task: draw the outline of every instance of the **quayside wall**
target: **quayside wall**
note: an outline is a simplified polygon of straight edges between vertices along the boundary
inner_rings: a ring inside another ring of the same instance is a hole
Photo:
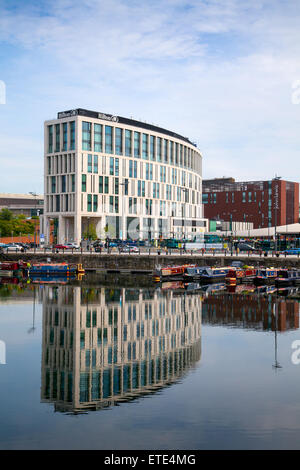
[[[171,265],[194,264],[201,266],[227,266],[231,265],[232,261],[242,261],[244,265],[271,267],[278,268],[276,267],[300,268],[300,260],[297,256],[293,257],[280,257],[240,256],[224,256],[217,255],[213,256],[191,255],[175,255],[139,254],[124,254],[76,253],[50,253],[46,254],[38,253],[11,253],[0,255],[0,262],[6,260],[22,260],[30,263],[47,262],[63,262],[81,264],[86,271],[97,272],[106,272],[151,273],[157,265],[164,266]]]

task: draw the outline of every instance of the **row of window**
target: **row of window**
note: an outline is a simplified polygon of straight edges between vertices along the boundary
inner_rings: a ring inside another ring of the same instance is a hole
[[[58,152],[70,150],[75,150],[75,121],[67,122],[67,123],[51,125],[48,126],[48,153]],[[54,129],[55,131],[55,141],[54,138]]]
[[[163,199],[170,200],[175,199],[178,201],[182,201],[193,204],[200,204],[200,193],[193,190],[189,190],[178,186],[173,186],[168,184],[152,183],[152,192],[150,195],[149,193],[151,186],[148,185],[148,190],[146,193],[146,181],[143,180],[131,181],[126,178],[122,184],[119,178],[110,178],[106,176],[99,176],[98,185],[98,192],[101,194],[107,194],[111,193],[116,194],[122,194],[126,196],[130,195],[134,196],[136,193],[138,197],[151,197],[155,199]],[[87,192],[87,175],[82,174],[81,192]],[[109,189],[109,180],[111,180],[111,186]],[[122,193],[120,186],[124,188]],[[97,193],[97,188],[93,188]]]
[[[183,170],[172,168],[171,169],[164,165],[158,165],[150,163],[144,163],[133,160],[128,160],[128,172],[125,164],[122,172],[124,176],[128,173],[129,178],[137,178],[139,173],[141,179],[145,178],[147,180],[160,180],[160,182],[169,182],[176,185],[179,184],[192,188],[194,186],[195,189],[199,188],[201,182],[199,177]],[[81,171],[96,174],[99,172],[105,175],[106,171],[106,157],[98,157],[98,155],[87,154],[87,165],[85,165],[85,153],[82,156],[82,162]],[[120,162],[119,158],[111,157],[109,159],[109,175],[120,176]],[[99,158],[101,158],[102,162],[101,169]]]
[[[82,150],[98,152],[109,154],[121,155],[172,164],[186,168],[200,170],[201,163],[195,162],[196,158],[200,159],[200,154],[189,147],[183,144],[176,143],[171,140],[143,133],[137,131],[125,130],[121,128],[105,125],[82,121]],[[67,123],[50,125],[48,127],[48,153],[58,152],[75,149],[75,121]]]
[[[138,198],[130,197],[124,203],[123,201],[122,213],[135,214],[141,214],[166,217],[186,217],[195,218],[200,217],[199,209],[195,206],[185,205],[187,204],[173,202],[169,204],[165,201],[158,201],[156,202],[151,199],[144,199],[141,204]],[[85,206],[83,197],[81,203],[81,211],[87,210],[87,212],[98,212],[99,204],[102,204],[101,211],[107,213],[114,213],[118,214],[120,211],[120,201],[119,196],[108,196],[108,202],[103,203],[103,201],[94,194],[87,194],[86,202],[86,206]]]
[[[257,194],[254,190],[254,192],[249,191],[247,194],[244,190],[242,193],[242,202],[245,203],[252,203],[252,202],[256,203],[257,201]],[[217,200],[217,193],[203,193],[202,197],[203,201],[203,204],[208,204],[209,202],[212,204],[216,204]],[[228,203],[234,203],[235,201],[235,193],[233,192],[231,193],[226,193],[225,198],[225,202]],[[260,207],[261,202],[264,202],[264,192],[262,192],[261,195],[262,200],[258,202]],[[272,206],[272,200],[270,196],[269,195],[268,204],[270,206]]]

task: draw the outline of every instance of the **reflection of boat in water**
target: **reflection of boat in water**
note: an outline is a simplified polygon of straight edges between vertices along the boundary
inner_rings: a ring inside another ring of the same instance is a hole
[[[256,289],[256,286],[253,284],[246,284],[232,285],[228,285],[227,283],[226,288],[227,286],[227,291],[231,293],[241,294],[245,294],[254,293]]]
[[[65,275],[60,275],[54,276],[56,275],[36,275],[31,277],[31,283],[36,284],[60,284],[60,285],[64,284],[68,284],[70,281],[78,279],[78,275],[74,274],[71,274],[67,276]]]
[[[256,286],[255,293],[262,294],[272,294],[277,292],[277,288],[273,285],[258,285],[260,286]]]
[[[1,276],[0,279],[0,285],[14,284],[13,285],[23,284],[24,280],[24,279],[20,277],[8,276]]]
[[[215,283],[213,284],[202,285],[201,287],[201,291],[207,295],[222,291],[226,289],[226,284],[224,283]]]
[[[296,295],[300,293],[300,287],[294,286],[288,286],[284,287],[281,287],[277,288],[277,292],[279,295],[288,296]]]

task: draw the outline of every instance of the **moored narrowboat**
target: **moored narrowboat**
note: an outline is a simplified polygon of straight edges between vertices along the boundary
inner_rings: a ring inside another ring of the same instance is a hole
[[[183,279],[185,271],[187,267],[193,267],[196,265],[189,264],[188,265],[184,265],[164,266],[159,266],[155,268],[153,275],[153,280],[156,282],[170,281],[174,280],[174,281]]]
[[[267,284],[274,283],[277,276],[278,270],[273,268],[259,268],[256,270],[256,274],[254,277],[253,281],[255,285],[263,285]]]
[[[278,287],[292,286],[296,285],[300,283],[300,270],[296,269],[280,269],[282,270],[278,270],[277,276],[275,280],[275,285]]]
[[[254,267],[250,267],[240,268],[231,267],[231,268],[226,275],[225,281],[227,285],[236,285],[237,283],[253,281],[253,280],[256,275],[256,270]]]
[[[211,282],[219,282],[224,281],[227,274],[231,268],[229,267],[216,268],[206,267],[187,267],[184,274],[184,281],[191,281],[196,280],[200,282],[210,283]]]
[[[84,270],[81,264],[56,263],[38,263],[30,266],[29,269],[29,276],[42,275],[60,275],[67,276],[79,274],[83,274]]]

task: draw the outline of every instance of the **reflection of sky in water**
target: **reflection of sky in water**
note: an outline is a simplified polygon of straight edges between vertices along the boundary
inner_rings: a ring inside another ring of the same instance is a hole
[[[81,449],[164,449],[279,448],[299,448],[300,426],[300,366],[291,364],[292,341],[300,338],[299,329],[277,333],[277,358],[282,368],[274,371],[275,353],[275,332],[238,328],[230,328],[206,323],[202,325],[201,344],[201,359],[172,385],[150,395],[101,411],[96,411],[77,416],[64,413],[55,413],[53,404],[41,403],[42,312],[42,305],[37,302],[35,308],[35,330],[29,334],[33,321],[33,304],[20,302],[0,303],[0,339],[6,342],[7,352],[7,365],[0,365],[0,448],[5,449]]]

